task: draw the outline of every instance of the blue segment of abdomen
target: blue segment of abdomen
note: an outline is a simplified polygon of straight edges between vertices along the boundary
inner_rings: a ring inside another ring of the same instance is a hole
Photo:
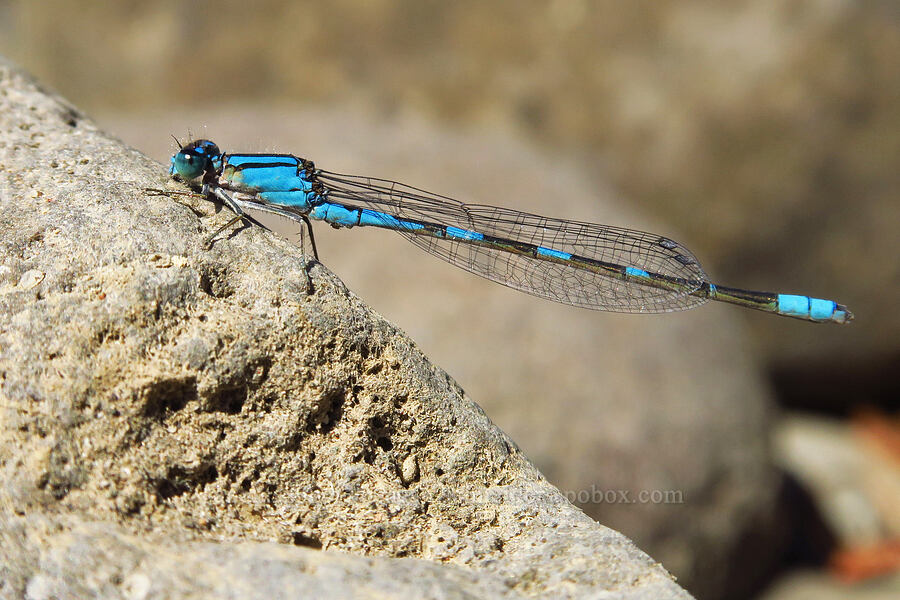
[[[644,278],[649,278],[650,276],[648,272],[644,270],[633,267],[626,267],[625,270],[626,275],[633,277]]]
[[[844,315],[839,315],[837,310],[837,304],[833,301],[814,298],[806,296],[786,294],[778,294],[778,308],[777,312],[784,315],[809,319],[816,321],[827,321],[841,318]]]
[[[420,230],[424,228],[423,224],[412,221],[402,220],[388,214],[376,211],[368,210],[362,210],[359,224],[365,226],[372,226],[388,228],[397,230],[412,231]]]
[[[302,173],[300,160],[292,155],[228,155],[222,170],[222,176],[224,183],[234,188],[250,192],[284,192],[297,191],[308,192],[312,190],[312,182],[305,177]]]
[[[573,256],[569,253],[556,250],[539,246],[536,250],[537,255],[540,257],[553,258],[561,260],[569,260]]]
[[[448,238],[472,241],[480,241],[484,239],[483,234],[476,232],[452,226],[448,226],[446,229],[446,237]]]
[[[404,231],[415,231],[424,229],[424,225],[413,221],[403,220],[388,214],[367,209],[349,208],[340,204],[323,202],[314,206],[309,213],[310,218],[321,220],[339,227],[372,226]]]

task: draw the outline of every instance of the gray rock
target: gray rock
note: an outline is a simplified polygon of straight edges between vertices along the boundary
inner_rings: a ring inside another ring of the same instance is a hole
[[[0,533],[0,592],[6,597],[121,597],[219,596],[294,597],[298,595],[448,597],[531,596],[629,598],[689,597],[660,566],[619,534],[594,522],[566,501],[445,373],[433,366],[407,337],[375,314],[320,264],[309,269],[315,293],[307,294],[305,268],[295,248],[257,228],[239,230],[205,250],[202,238],[230,217],[203,200],[149,196],[143,188],[166,186],[165,168],[104,135],[76,109],[47,93],[6,62],[0,62],[0,441]]]

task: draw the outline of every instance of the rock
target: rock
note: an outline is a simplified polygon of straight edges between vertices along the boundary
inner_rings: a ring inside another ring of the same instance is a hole
[[[620,534],[599,525],[570,504],[442,370],[435,368],[406,336],[372,312],[320,263],[309,268],[314,294],[306,290],[307,271],[295,248],[258,228],[239,229],[205,250],[202,238],[230,217],[202,199],[150,196],[143,188],[166,186],[165,168],[104,135],[76,109],[46,92],[6,62],[0,62],[0,405],[0,533],[0,592],[13,596],[159,597],[197,595],[292,597],[325,588],[339,597],[403,596],[689,598],[660,566]]]

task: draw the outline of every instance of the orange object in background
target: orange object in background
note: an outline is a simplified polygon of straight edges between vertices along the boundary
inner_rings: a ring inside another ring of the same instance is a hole
[[[841,550],[834,553],[829,563],[829,570],[842,581],[852,583],[875,577],[900,571],[900,539],[895,539],[869,546]]]
[[[890,458],[900,464],[900,419],[886,416],[880,412],[868,409],[854,414],[852,418],[852,424],[856,433],[880,449]]]

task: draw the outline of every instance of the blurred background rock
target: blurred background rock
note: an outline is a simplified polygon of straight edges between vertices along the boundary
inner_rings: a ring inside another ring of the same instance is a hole
[[[327,169],[387,177],[467,200],[654,231],[676,238],[695,252],[715,282],[742,287],[809,294],[845,302],[858,317],[849,327],[817,326],[730,307],[707,306],[687,314],[657,316],[597,315],[528,298],[447,267],[381,232],[318,232],[323,261],[366,301],[409,332],[523,448],[549,477],[596,519],[631,536],[701,598],[748,597],[770,584],[776,573],[799,562],[816,569],[836,550],[860,543],[835,516],[834,486],[812,484],[802,458],[815,462],[818,436],[852,426],[845,418],[863,407],[890,415],[879,422],[895,432],[900,360],[900,201],[900,4],[885,0],[711,2],[550,0],[532,1],[134,2],[96,3],[0,0],[0,49],[129,143],[164,162],[174,149],[169,134],[209,136],[227,150],[297,152]],[[867,545],[900,536],[892,487],[888,486],[866,509]],[[621,491],[682,494],[682,502],[610,502]],[[780,584],[772,595],[786,596],[805,587]],[[887,463],[897,470],[898,454],[889,449]],[[859,462],[837,461],[848,472]],[[776,405],[792,412],[785,422]]]

